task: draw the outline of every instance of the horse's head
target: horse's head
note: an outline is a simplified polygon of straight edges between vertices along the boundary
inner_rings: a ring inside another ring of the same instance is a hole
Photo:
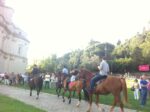
[[[73,75],[78,75],[79,71],[78,69],[74,69],[70,71],[70,74]]]
[[[80,69],[79,74],[79,78],[85,79],[86,80],[90,80],[93,76],[92,72],[89,71],[85,69]]]

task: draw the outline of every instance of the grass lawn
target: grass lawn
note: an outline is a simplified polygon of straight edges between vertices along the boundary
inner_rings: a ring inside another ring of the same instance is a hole
[[[40,109],[38,109],[34,107],[27,104],[21,102],[17,100],[11,98],[4,95],[0,94],[0,112],[47,112]]]

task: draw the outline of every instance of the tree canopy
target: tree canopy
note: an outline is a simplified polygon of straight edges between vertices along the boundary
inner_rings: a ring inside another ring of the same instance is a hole
[[[45,59],[40,61],[39,66],[41,67],[42,71],[49,72],[55,72],[61,70],[65,64],[69,69],[69,70],[73,69],[75,67],[79,67],[83,66],[92,71],[94,71],[97,69],[97,65],[99,65],[101,57],[104,56],[106,56],[111,69],[111,72],[122,72],[129,71],[131,72],[138,71],[138,66],[142,64],[150,64],[150,31],[144,31],[142,34],[138,34],[134,36],[127,40],[123,43],[119,40],[118,39],[117,45],[114,45],[110,43],[102,43],[98,41],[92,40],[90,41],[85,49],[78,49],[71,52],[65,54],[61,57],[58,57],[55,55],[50,56]]]

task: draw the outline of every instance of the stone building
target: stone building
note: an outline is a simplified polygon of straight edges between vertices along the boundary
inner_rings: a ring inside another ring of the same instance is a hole
[[[21,73],[25,72],[25,71],[27,64],[27,53],[28,49],[29,41],[26,37],[26,34],[20,29],[13,24],[12,19],[12,18],[14,11],[13,9],[7,6],[5,6],[4,0],[0,0],[0,72],[8,72]]]

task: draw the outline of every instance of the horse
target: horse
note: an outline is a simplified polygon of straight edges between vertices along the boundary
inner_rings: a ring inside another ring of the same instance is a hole
[[[65,97],[64,96],[67,91],[69,92],[69,96],[68,97],[69,101],[68,104],[71,104],[72,91],[73,93],[73,97],[75,94],[75,92],[78,94],[79,100],[77,104],[76,103],[77,108],[80,104],[81,100],[81,91],[83,87],[83,85],[82,80],[78,80],[68,83],[68,81],[70,78],[69,77],[63,78],[64,77],[62,73],[61,72],[57,72],[59,73],[55,75],[57,78],[58,79],[56,83],[56,92],[58,96],[59,97],[61,89],[63,89],[62,95],[63,101],[64,103],[65,101]],[[75,70],[73,70],[76,75],[77,75],[78,72]],[[71,74],[73,73],[72,71]]]
[[[57,72],[59,73],[55,73],[55,79],[57,80],[56,85],[56,93],[59,98],[61,91],[62,87],[63,87],[61,82],[62,76],[61,72]]]
[[[43,84],[43,77],[41,76],[34,76],[33,78],[29,78],[28,84],[30,89],[30,96],[32,96],[32,90],[35,89],[36,89],[37,93],[37,95],[36,99],[39,99],[39,94],[42,88]]]
[[[114,97],[114,101],[112,106],[110,110],[110,112],[113,112],[114,108],[116,105],[118,103],[120,107],[121,111],[122,112],[124,112],[122,100],[121,102],[121,93],[123,90],[124,99],[127,103],[127,88],[125,78],[121,77],[111,76],[109,75],[106,79],[102,79],[104,80],[96,86],[95,89],[94,93],[93,93],[89,93],[88,90],[90,86],[90,82],[91,78],[95,75],[93,73],[85,69],[80,69],[79,76],[80,79],[85,79],[85,85],[86,91],[84,91],[86,96],[88,100],[89,106],[87,112],[91,112],[92,108],[91,110],[92,104],[92,98],[93,94],[97,95],[96,96],[96,104],[97,106],[99,111],[104,111],[104,109],[100,107],[99,102],[99,95],[107,95],[111,93]]]

